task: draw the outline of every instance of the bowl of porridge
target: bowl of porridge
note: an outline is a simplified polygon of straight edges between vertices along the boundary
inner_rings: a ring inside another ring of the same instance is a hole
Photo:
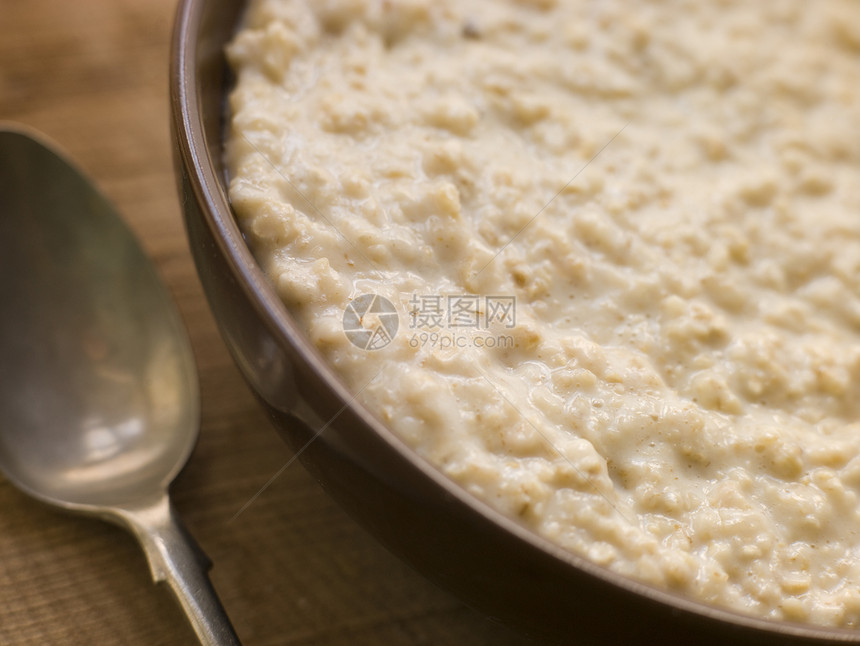
[[[588,2],[584,0],[441,1],[188,0],[179,6],[171,74],[172,124],[189,241],[204,290],[234,359],[285,440],[332,496],[387,547],[469,603],[532,634],[556,640],[683,640],[701,643],[860,643],[860,137],[860,5],[854,2],[801,3]]]

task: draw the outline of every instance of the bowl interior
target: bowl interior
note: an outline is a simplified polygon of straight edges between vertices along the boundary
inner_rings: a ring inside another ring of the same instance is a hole
[[[696,638],[699,643],[819,643],[833,640],[860,643],[860,635],[852,631],[768,621],[695,602],[681,596],[633,581],[564,551],[473,498],[425,462],[360,406],[309,342],[275,294],[245,244],[228,202],[222,151],[231,76],[222,51],[234,31],[245,3],[240,0],[185,0],[180,4],[174,40],[171,80],[174,138],[189,237],[202,284],[228,347],[277,428],[294,447],[303,449],[303,462],[339,502],[386,545],[429,577],[479,608],[533,634],[568,640],[573,630],[593,640],[624,639],[630,641]]]

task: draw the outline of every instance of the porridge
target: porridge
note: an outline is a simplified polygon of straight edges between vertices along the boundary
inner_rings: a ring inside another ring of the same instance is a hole
[[[494,0],[254,0],[227,54],[237,73],[227,154],[232,204],[258,261],[313,342],[370,410],[429,461],[470,492],[564,548],[621,573],[709,602],[770,618],[846,626],[860,626],[860,80],[860,3],[853,1],[743,3],[730,1]],[[383,333],[375,345],[346,334],[349,324]]]

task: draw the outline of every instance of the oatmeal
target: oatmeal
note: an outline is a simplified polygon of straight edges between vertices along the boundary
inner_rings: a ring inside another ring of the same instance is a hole
[[[232,204],[255,256],[308,336],[370,410],[429,461],[473,494],[557,544],[615,571],[709,602],[772,618],[845,626],[860,625],[860,129],[860,3],[851,0],[742,2],[537,0],[499,1],[252,0],[243,27],[227,50],[237,75],[227,153]],[[394,310],[400,324],[371,347],[344,333],[350,321],[381,331]]]

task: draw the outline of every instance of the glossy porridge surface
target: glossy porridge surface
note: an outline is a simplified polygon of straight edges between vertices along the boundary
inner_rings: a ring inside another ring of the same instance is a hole
[[[614,570],[704,600],[767,617],[849,626],[860,624],[860,17],[856,1],[706,2],[361,0],[254,0],[228,52],[239,79],[231,97],[232,129],[227,147],[231,199],[253,252],[310,339],[377,417],[464,488],[558,544]]]

